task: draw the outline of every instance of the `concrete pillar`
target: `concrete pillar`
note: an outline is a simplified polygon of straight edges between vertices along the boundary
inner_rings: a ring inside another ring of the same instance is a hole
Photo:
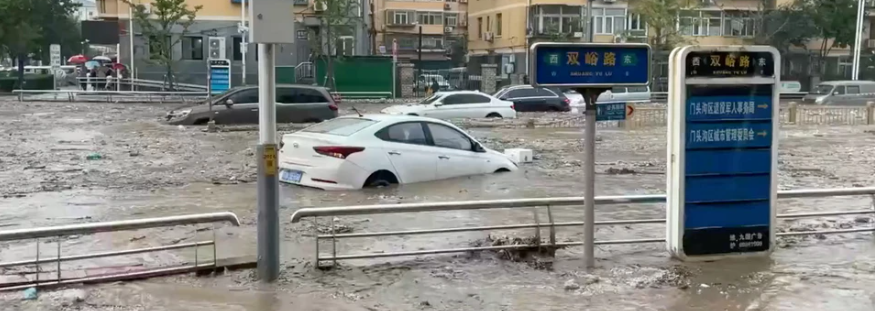
[[[519,73],[513,73],[509,75],[511,81],[511,85],[520,85],[525,84],[524,78],[525,74]]]
[[[481,64],[481,91],[490,94],[496,92],[497,80],[498,79],[497,72],[498,66],[494,64]]]
[[[414,91],[415,85],[415,80],[414,65],[410,63],[398,63],[397,66],[399,71],[398,76],[400,84],[401,91],[400,93],[402,98],[411,98],[416,96]]]

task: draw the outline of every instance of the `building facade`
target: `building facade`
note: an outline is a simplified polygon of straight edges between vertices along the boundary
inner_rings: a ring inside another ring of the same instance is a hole
[[[244,79],[242,75],[245,57],[246,84],[256,84],[258,79],[257,64],[257,48],[255,44],[242,44],[245,40],[239,26],[245,15],[241,15],[241,0],[186,0],[187,5],[191,8],[198,5],[204,6],[198,13],[194,23],[183,36],[180,44],[174,46],[173,53],[176,74],[175,81],[183,83],[205,84],[207,77],[207,60],[212,57],[225,58],[232,62],[232,85],[242,85]],[[133,36],[133,65],[135,77],[141,79],[164,80],[165,70],[149,61],[149,39],[145,38],[137,25],[133,22],[133,31],[127,31],[130,27],[130,7],[121,0],[97,0],[97,18],[104,20],[117,20],[119,26],[120,62],[131,64],[131,32]],[[292,0],[295,8],[289,15],[289,29],[296,32],[296,43],[278,45],[276,62],[277,66],[292,68],[311,61],[318,53],[314,53],[314,49],[321,49],[321,53],[328,53],[327,44],[311,44],[315,35],[325,35],[325,30],[319,17],[320,9],[314,5],[313,0]],[[350,13],[358,16],[349,20],[354,22],[351,32],[338,38],[340,48],[335,51],[348,55],[368,55],[371,48],[369,43],[367,17],[370,13],[367,0],[349,0],[354,2],[357,9]],[[222,47],[211,49],[209,45],[212,39],[218,41]],[[136,4],[150,5],[151,0],[131,0]],[[211,55],[216,49],[220,50],[219,55]]]
[[[466,14],[469,0],[373,0],[373,17],[374,49],[373,54],[380,55],[392,55],[394,50],[401,62],[414,62],[423,61],[420,67],[444,68],[452,65],[454,56],[461,59],[467,53],[465,45],[468,41],[466,37],[467,24]]]
[[[468,7],[468,48],[471,67],[475,68],[484,63],[498,64],[502,79],[513,73],[525,74],[528,70],[528,47],[535,42],[546,41],[584,42],[586,38],[586,1],[572,0],[470,0]],[[700,0],[693,8],[678,13],[675,29],[683,36],[687,44],[712,45],[736,45],[751,44],[758,30],[757,17],[764,9],[762,0]],[[594,0],[592,15],[593,42],[647,42],[653,32],[640,17],[633,13],[627,0]],[[850,72],[850,49],[836,47],[830,52],[826,70],[828,74]],[[798,61],[788,61],[797,57],[809,58],[806,48],[793,49],[801,55],[784,55],[787,60],[782,71],[787,76],[800,75],[809,69],[805,66],[800,66]],[[872,25],[866,23],[864,32],[871,40],[865,44],[875,47],[875,35],[868,31]],[[821,42],[815,39],[807,45],[808,51],[816,51]],[[657,74],[667,72],[667,63],[663,62],[655,69]],[[768,1],[776,6],[788,4],[793,0]]]

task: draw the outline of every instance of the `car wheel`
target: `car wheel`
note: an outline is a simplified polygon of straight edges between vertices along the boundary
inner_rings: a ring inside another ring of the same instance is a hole
[[[200,118],[202,119],[198,119],[193,122],[193,125],[206,125],[209,121],[209,119],[207,118]]]
[[[485,117],[488,118],[502,118],[502,115],[501,115],[497,113],[493,112],[494,113],[490,113]]]
[[[410,113],[406,115],[410,116],[418,116],[418,114],[412,113]]]
[[[394,174],[388,171],[382,170],[371,174],[365,182],[364,185],[365,188],[381,188],[390,186],[392,184],[397,184],[398,181]]]
[[[501,168],[497,169],[494,173],[501,173],[510,172],[510,170],[506,168]]]

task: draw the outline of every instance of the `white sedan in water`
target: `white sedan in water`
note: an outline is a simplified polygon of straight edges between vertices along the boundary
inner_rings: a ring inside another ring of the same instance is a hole
[[[451,123],[426,117],[385,115],[367,115],[358,117],[349,116],[328,120],[282,137],[279,158],[279,178],[281,182],[327,190],[354,189],[420,182],[472,175],[512,171],[518,170],[517,165],[506,155],[483,147],[478,141]]]
[[[464,118],[516,118],[516,112],[513,102],[501,100],[490,95],[475,91],[452,91],[450,92],[439,92],[432,96],[418,103],[392,106],[384,109],[381,112],[385,114],[394,114],[420,116],[424,116],[443,119]]]

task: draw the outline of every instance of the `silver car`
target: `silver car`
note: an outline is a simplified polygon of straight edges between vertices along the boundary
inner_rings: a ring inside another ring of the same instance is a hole
[[[831,81],[820,83],[809,92],[801,101],[805,104],[828,105],[864,105],[868,102],[875,101],[875,82],[871,81]]]
[[[597,100],[597,103],[622,102],[633,103],[649,103],[651,100],[651,93],[648,86],[643,86],[639,87],[614,87],[609,91],[601,93]],[[582,95],[579,93],[571,89],[566,89],[562,92],[570,99],[572,107],[582,107],[585,103]]]

